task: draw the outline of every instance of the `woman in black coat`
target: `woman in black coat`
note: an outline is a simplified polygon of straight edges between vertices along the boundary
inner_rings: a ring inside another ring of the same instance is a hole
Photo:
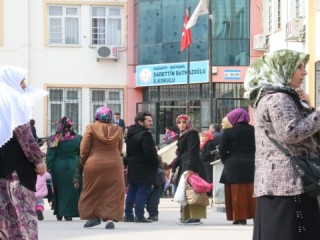
[[[186,178],[192,173],[198,173],[202,178],[206,177],[203,163],[200,159],[200,140],[198,131],[192,128],[192,124],[188,115],[179,115],[176,120],[176,123],[179,130],[178,140],[177,145],[177,156],[173,168],[173,172],[179,166],[177,181],[178,184],[180,177],[185,177],[181,175],[186,172]],[[200,218],[206,218],[206,206],[202,206],[195,204],[190,205],[188,204],[182,208],[181,217],[181,222],[187,224],[191,224],[200,223]]]
[[[256,203],[253,197],[254,166],[255,154],[255,145],[254,128],[249,123],[249,115],[244,109],[238,108],[228,113],[227,117],[232,126],[231,128],[228,128],[223,131],[221,142],[219,147],[219,151],[221,155],[221,160],[224,165],[224,168],[219,182],[225,184],[225,199],[227,219],[234,221],[233,224],[246,224],[246,219],[254,218]]]
[[[216,149],[216,148],[213,137],[210,131],[205,131],[201,133],[200,155],[200,158],[204,165],[205,170],[206,174],[205,178],[204,178],[207,182],[212,183],[213,181],[213,165],[210,164],[216,159],[214,159],[214,155],[211,152]],[[210,191],[209,193],[208,191],[208,196],[212,196],[212,191]]]

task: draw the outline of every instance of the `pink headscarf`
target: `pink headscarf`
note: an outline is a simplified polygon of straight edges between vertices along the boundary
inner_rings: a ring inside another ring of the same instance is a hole
[[[204,136],[208,138],[205,140],[203,138],[201,140],[200,147],[200,151],[206,143],[211,140],[213,140],[213,137],[210,131],[203,131],[201,134],[202,137]]]

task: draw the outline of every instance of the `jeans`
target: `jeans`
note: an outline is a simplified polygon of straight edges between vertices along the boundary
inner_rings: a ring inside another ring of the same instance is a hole
[[[158,206],[160,201],[160,197],[162,192],[162,186],[158,186],[160,187],[154,187],[149,194],[148,197],[146,204],[146,209],[149,214],[150,217],[158,216]]]
[[[128,186],[128,191],[126,199],[125,210],[125,215],[128,217],[133,217],[133,206],[135,210],[135,216],[138,218],[143,218],[144,216],[144,210],[148,195],[151,189],[151,184],[141,183],[129,183]]]

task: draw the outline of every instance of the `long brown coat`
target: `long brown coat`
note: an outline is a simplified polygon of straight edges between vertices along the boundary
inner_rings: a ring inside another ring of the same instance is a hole
[[[123,143],[123,134],[121,128],[111,123],[104,123],[97,121],[93,124],[88,125],[83,137],[80,148],[80,162],[84,165],[83,178],[83,188],[79,202],[79,210],[81,219],[90,219],[99,218],[103,220],[112,220],[121,221],[123,217],[125,191],[123,162],[121,158],[121,154]]]

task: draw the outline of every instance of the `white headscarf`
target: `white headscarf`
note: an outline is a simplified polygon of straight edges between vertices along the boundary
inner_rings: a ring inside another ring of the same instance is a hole
[[[40,89],[35,89],[28,86],[23,90],[20,85],[21,81],[26,78],[26,70],[24,69],[12,66],[1,66],[0,69],[0,147],[4,145],[7,141],[11,139],[13,135],[13,130],[18,126],[28,123],[32,116],[32,108],[36,105],[34,104],[44,96],[48,94],[48,92]]]

